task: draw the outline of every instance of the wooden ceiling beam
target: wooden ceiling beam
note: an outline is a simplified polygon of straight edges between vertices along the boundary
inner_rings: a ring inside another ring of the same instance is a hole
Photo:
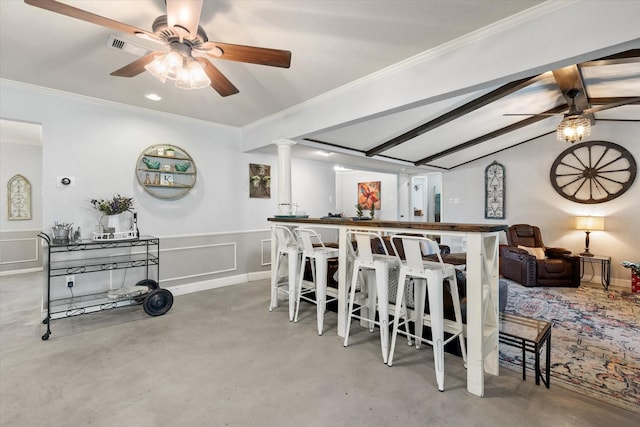
[[[595,98],[589,98],[590,105],[603,105],[612,104],[625,103],[622,105],[629,105],[637,103],[637,97],[599,97]]]
[[[582,75],[577,65],[572,65],[559,69],[553,70],[552,73],[566,101],[567,105],[571,106],[572,100],[568,93],[572,90],[579,90],[577,96],[573,99],[578,110],[582,111],[592,107],[587,96],[586,89]]]
[[[437,159],[471,147],[491,139],[496,138],[507,133],[514,131],[529,125],[549,118],[549,116],[545,116],[544,114],[555,114],[560,113],[566,110],[566,105],[562,105],[553,108],[542,113],[543,115],[536,115],[489,133],[460,144],[438,153],[422,159],[414,163],[417,166],[426,165],[430,162]]]
[[[544,73],[536,76],[524,78],[507,84],[448,112],[430,121],[408,131],[365,152],[367,157],[372,157],[434,129],[473,111],[487,105],[536,82],[542,79]]]
[[[633,49],[611,55],[591,61],[587,61],[579,64],[581,67],[600,66],[621,64],[630,63],[635,63],[640,62],[640,49]]]

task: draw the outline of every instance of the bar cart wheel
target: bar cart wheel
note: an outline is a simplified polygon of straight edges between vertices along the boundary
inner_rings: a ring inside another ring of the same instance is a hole
[[[143,308],[146,313],[151,316],[159,316],[164,314],[171,309],[173,302],[173,295],[168,289],[152,289],[145,297],[143,301]]]

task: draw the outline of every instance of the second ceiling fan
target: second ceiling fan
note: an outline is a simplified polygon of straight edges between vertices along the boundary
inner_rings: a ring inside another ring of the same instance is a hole
[[[146,70],[162,81],[169,79],[176,81],[176,86],[187,89],[205,87],[209,85],[224,97],[240,92],[222,72],[206,57],[285,68],[290,68],[291,51],[240,45],[209,41],[206,33],[199,23],[203,0],[166,0],[167,14],[157,17],[153,23],[151,32],[95,14],[55,0],[24,0],[26,4],[137,36],[149,40],[160,43],[168,47],[168,52],[154,51],[111,73],[111,75],[121,77],[135,77]]]

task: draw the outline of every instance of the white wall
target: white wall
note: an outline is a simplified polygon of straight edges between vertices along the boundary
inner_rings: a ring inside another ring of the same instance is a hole
[[[303,211],[312,217],[321,217],[326,215],[330,212],[334,213],[336,204],[335,197],[335,175],[332,164],[326,163],[292,158],[291,172],[292,174],[292,202],[298,204],[298,210]],[[274,193],[271,197],[275,197]]]
[[[42,221],[42,153],[41,146],[37,145],[5,142],[0,142],[0,230],[4,231],[27,230],[39,229]],[[9,180],[17,174],[24,176],[29,182],[31,186],[31,220],[8,221],[8,202],[7,185]]]
[[[277,212],[277,158],[271,155],[245,154],[240,151],[240,130],[236,128],[77,96],[3,81],[0,117],[41,123],[43,127],[43,229],[48,229],[55,220],[81,225],[84,236],[93,231],[100,215],[89,203],[90,198],[107,198],[116,193],[133,196],[142,232],[159,236],[269,228],[267,217]],[[138,184],[135,174],[136,162],[140,153],[148,146],[161,143],[173,144],[183,148],[194,158],[198,173],[195,187],[184,197],[177,200],[163,200],[152,197]],[[335,189],[331,164],[294,160],[292,167],[293,199],[310,213],[319,215],[332,209],[334,204],[328,200]],[[273,193],[271,199],[249,199],[249,163],[271,164]],[[75,177],[75,186],[57,187],[57,176]]]
[[[630,271],[620,266],[621,261],[640,261],[640,177],[625,194],[609,202],[589,205],[575,203],[563,198],[552,188],[549,177],[550,169],[557,156],[569,146],[565,143],[556,142],[554,133],[443,174],[443,222],[498,223],[510,224],[527,223],[540,226],[546,246],[565,247],[578,254],[584,250],[585,232],[573,229],[573,217],[577,215],[605,215],[605,231],[591,233],[590,251],[594,254],[612,256],[612,280],[622,286],[629,288]],[[484,169],[494,160],[505,165],[506,187],[506,218],[502,220],[484,220]],[[598,121],[589,140],[605,140],[621,145],[631,152],[640,165],[640,145],[638,139],[640,124],[629,122],[610,122]],[[448,203],[450,199],[459,199],[459,204]],[[506,235],[502,233],[502,242],[506,244]]]
[[[386,220],[398,220],[398,179],[397,175],[363,171],[346,171],[344,172],[336,172],[336,211],[345,215],[343,216],[356,216],[356,206],[358,198],[357,184],[361,182],[381,181],[381,209],[376,212],[376,218]],[[364,216],[368,216],[368,212],[364,212]]]

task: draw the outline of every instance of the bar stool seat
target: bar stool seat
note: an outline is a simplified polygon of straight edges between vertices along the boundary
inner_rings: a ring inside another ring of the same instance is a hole
[[[351,322],[353,318],[359,319],[368,326],[371,333],[375,325],[379,325],[381,348],[383,362],[387,364],[389,349],[389,307],[388,284],[390,269],[399,267],[399,262],[396,256],[389,255],[381,237],[375,233],[367,232],[349,231],[347,235],[347,241],[355,241],[358,246],[355,250],[351,244],[349,248],[353,262],[353,270],[349,293],[349,301],[347,310],[344,346],[348,346]],[[380,248],[384,249],[384,254],[372,254],[371,243],[372,239],[376,239]],[[358,282],[362,272],[368,272],[366,281],[360,280],[360,292],[358,292]],[[378,314],[378,321],[375,320],[376,310]],[[358,307],[354,308],[357,299]]]
[[[407,332],[406,324],[408,320],[406,301],[404,294],[404,286],[398,286],[394,319],[391,347],[387,365],[392,366],[396,340],[400,325],[405,325],[405,333],[409,338],[413,338],[418,342],[424,342],[433,346],[435,368],[438,387],[440,391],[444,391],[444,345],[455,339],[459,339],[463,361],[466,367],[466,347],[464,342],[462,316],[454,265],[443,263],[436,242],[424,237],[416,236],[396,235],[391,238],[392,247],[397,254],[397,247],[402,244],[406,260],[399,260],[400,266],[399,283],[403,284],[408,277],[414,280],[414,300],[415,304],[414,315],[415,334]],[[443,279],[446,283],[452,296],[455,320],[451,321],[444,318],[443,307]],[[422,256],[421,245],[427,245],[433,253],[437,253],[438,262],[428,261],[423,260]],[[422,338],[422,326],[431,326],[432,340]],[[425,291],[428,291],[429,314],[424,314]],[[445,340],[444,331],[452,335]],[[404,320],[399,319],[404,313]]]
[[[337,300],[337,290],[327,288],[327,282],[328,260],[331,258],[337,258],[339,253],[339,249],[326,247],[322,241],[320,236],[312,229],[299,228],[295,230],[301,250],[301,260],[296,293],[297,296],[294,320],[297,323],[300,306],[300,301],[303,300],[316,304],[317,318],[317,325],[318,335],[322,335],[323,329],[324,314],[326,311],[326,303]],[[311,283],[304,281],[304,273],[307,259],[311,266],[312,279]],[[316,294],[314,298],[309,295],[312,293]],[[328,293],[332,298],[327,300]],[[303,284],[308,284],[304,288]]]
[[[287,294],[289,302],[289,320],[294,321],[296,297],[296,281],[301,250],[293,233],[290,228],[284,226],[276,225],[272,227],[272,233],[276,242],[276,257],[275,264],[272,268],[271,281],[271,298],[269,311],[273,311],[273,309],[278,307],[278,298],[280,292]],[[279,271],[286,259],[288,267],[288,275],[279,278]]]

